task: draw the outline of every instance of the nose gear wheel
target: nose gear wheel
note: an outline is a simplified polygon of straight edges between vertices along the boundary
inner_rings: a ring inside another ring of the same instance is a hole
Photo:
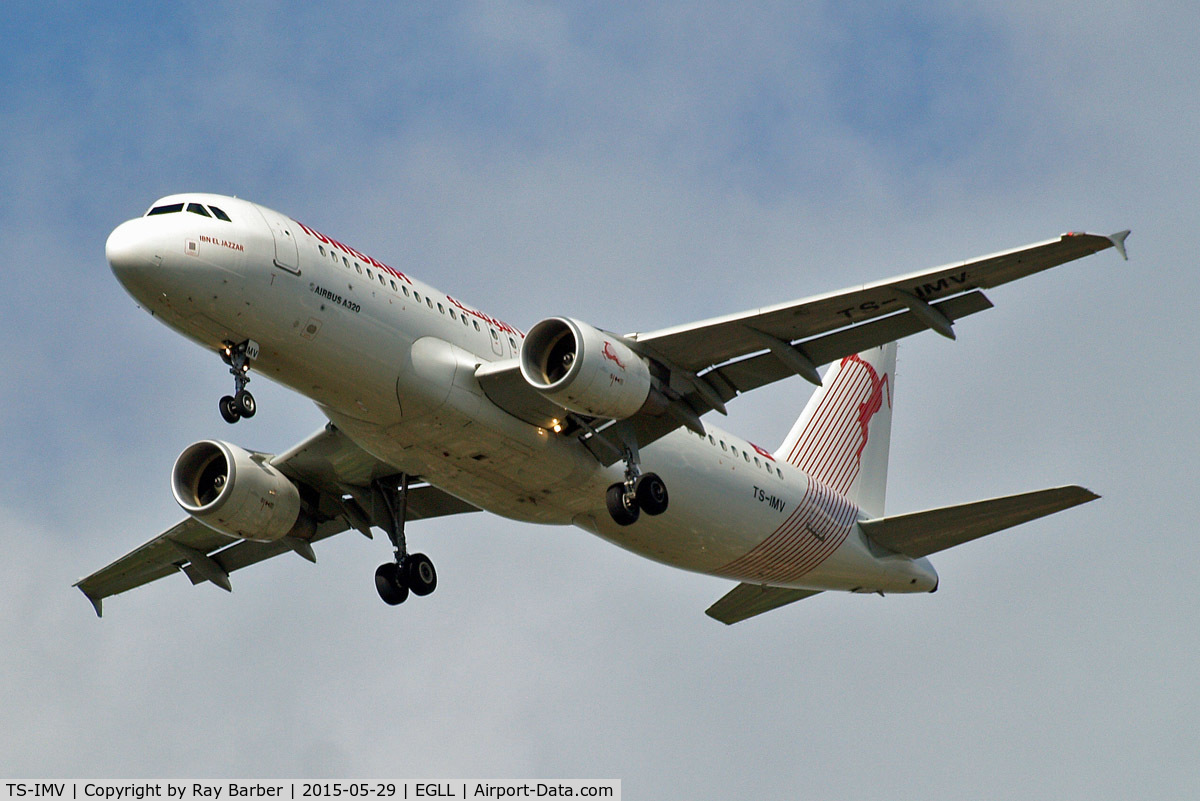
[[[223,419],[231,425],[241,419],[253,417],[256,412],[256,403],[254,397],[245,387],[250,381],[249,373],[251,360],[258,357],[259,344],[251,339],[236,344],[228,340],[223,343],[220,354],[223,361],[230,366],[230,373],[234,376],[235,388],[235,395],[226,395],[219,400],[219,410]]]

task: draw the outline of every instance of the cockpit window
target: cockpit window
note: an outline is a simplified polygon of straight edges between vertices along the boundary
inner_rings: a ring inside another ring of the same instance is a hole
[[[206,217],[213,217],[226,222],[232,222],[231,218],[220,208],[213,206],[206,207],[198,202],[187,202],[185,211]],[[185,204],[181,202],[153,207],[145,216],[149,216],[181,212],[185,210]]]

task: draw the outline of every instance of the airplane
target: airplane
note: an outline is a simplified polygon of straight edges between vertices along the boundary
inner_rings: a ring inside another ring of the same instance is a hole
[[[683,325],[620,335],[569,317],[546,317],[526,332],[284,214],[245,200],[216,194],[188,193],[166,196],[111,232],[104,251],[115,276],[140,307],[179,333],[220,356],[233,375],[234,391],[218,400],[219,415],[231,425],[258,413],[248,386],[253,370],[313,400],[329,423],[279,456],[250,450],[216,438],[186,446],[171,470],[172,493],[188,517],[77,584],[100,617],[103,599],[177,572],[231,592],[231,572],[284,553],[316,562],[313,544],[347,530],[386,532],[393,554],[375,573],[376,591],[391,606],[435,591],[438,574],[428,556],[408,551],[406,522],[484,510],[521,522],[578,526],[632,552],[668,565],[737,582],[706,614],[729,625],[828,590],[883,594],[934,592],[939,582],[930,554],[1100,497],[1080,486],[1064,486],[902,515],[884,515],[897,340],[930,329],[953,340],[955,321],[992,307],[982,291],[1112,247],[1125,257],[1126,230],[1109,236],[1073,232],[1027,246],[853,288]],[[769,450],[701,419],[746,392],[797,375],[817,387],[780,447]]]

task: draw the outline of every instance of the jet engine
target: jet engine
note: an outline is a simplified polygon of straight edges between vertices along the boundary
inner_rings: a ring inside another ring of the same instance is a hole
[[[265,456],[252,454],[234,445],[220,441],[207,440],[198,442],[185,449],[176,461],[172,473],[172,487],[175,500],[195,519],[217,531],[230,536],[257,541],[274,541],[292,533],[307,521],[302,518],[299,489],[291,481],[268,462]]]
[[[614,336],[571,318],[547,318],[534,325],[525,338],[520,351],[520,370],[526,381],[549,399],[569,410],[591,416],[619,419],[627,418],[638,412],[650,397],[652,382],[647,363]]]

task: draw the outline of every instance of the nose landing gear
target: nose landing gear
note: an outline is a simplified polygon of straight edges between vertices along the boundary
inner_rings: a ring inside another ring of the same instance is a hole
[[[230,366],[230,373],[234,376],[235,386],[235,394],[222,397],[219,402],[219,408],[222,418],[231,425],[242,418],[252,418],[256,412],[256,403],[254,398],[246,388],[250,380],[249,373],[251,360],[259,356],[259,344],[251,339],[236,344],[226,340],[220,352],[223,361]]]

